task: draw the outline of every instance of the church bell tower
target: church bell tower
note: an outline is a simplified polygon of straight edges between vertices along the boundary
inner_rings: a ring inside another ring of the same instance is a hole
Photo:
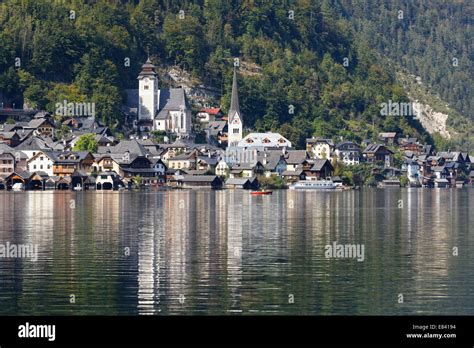
[[[237,146],[238,142],[242,139],[243,127],[241,115],[239,105],[237,83],[237,77],[236,70],[234,67],[232,90],[231,99],[231,103],[228,115],[228,146]]]

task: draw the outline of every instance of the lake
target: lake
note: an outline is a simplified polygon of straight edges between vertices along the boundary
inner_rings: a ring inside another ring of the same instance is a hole
[[[363,189],[343,192],[313,192],[277,190],[270,196],[251,196],[248,191],[189,190],[144,192],[0,192],[0,244],[37,246],[36,258],[0,257],[0,315],[136,315],[141,314],[164,315],[247,315],[251,314],[302,315],[474,315],[474,189]],[[328,256],[329,246],[361,246],[364,258],[351,257],[346,254]]]

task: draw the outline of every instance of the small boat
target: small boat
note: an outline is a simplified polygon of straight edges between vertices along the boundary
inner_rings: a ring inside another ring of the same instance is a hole
[[[260,191],[251,191],[251,195],[271,195],[272,193],[272,191],[266,190],[262,190]]]

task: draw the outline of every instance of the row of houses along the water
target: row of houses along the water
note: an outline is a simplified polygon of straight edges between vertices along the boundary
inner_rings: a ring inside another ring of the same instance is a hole
[[[346,166],[365,164],[374,164],[373,174],[383,186],[400,186],[400,176],[406,176],[411,186],[448,187],[471,185],[474,181],[474,174],[471,168],[471,159],[467,153],[455,152],[435,152],[431,146],[422,144],[415,139],[403,137],[398,138],[396,133],[381,133],[376,143],[366,142],[362,144],[342,140],[335,144],[331,139],[311,138],[306,140],[306,150],[294,150],[287,139],[276,133],[251,133],[242,140],[248,143],[239,149],[251,154],[252,159],[240,160],[229,156],[229,152],[214,142],[210,144],[195,144],[189,139],[178,139],[171,143],[159,144],[150,139],[117,140],[108,129],[92,118],[69,118],[61,124],[73,129],[72,136],[66,141],[54,141],[58,130],[57,123],[47,113],[39,113],[28,122],[0,125],[0,189],[7,190],[17,188],[32,190],[64,189],[95,190],[142,187],[165,186],[173,187],[254,188],[259,187],[259,178],[277,176],[289,183],[312,177],[324,179],[331,178],[340,183],[341,178],[333,177],[335,162],[342,163]],[[72,150],[80,135],[93,133],[99,147],[96,153]],[[394,163],[394,147],[403,153],[403,163],[397,167]]]

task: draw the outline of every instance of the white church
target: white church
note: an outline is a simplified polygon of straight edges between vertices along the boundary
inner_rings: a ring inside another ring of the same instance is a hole
[[[191,109],[187,102],[185,92],[183,88],[159,89],[159,82],[155,67],[149,59],[142,65],[142,69],[137,78],[139,82],[137,113],[137,126],[140,131],[164,131],[183,136],[189,135],[191,131]],[[137,90],[127,90],[128,95]]]
[[[236,70],[234,70],[230,108],[228,115],[228,149],[236,151],[247,149],[263,150],[271,148],[291,148],[292,145],[290,141],[278,133],[267,132],[265,133],[251,133],[244,137],[243,136],[243,120],[239,106],[237,79]]]

